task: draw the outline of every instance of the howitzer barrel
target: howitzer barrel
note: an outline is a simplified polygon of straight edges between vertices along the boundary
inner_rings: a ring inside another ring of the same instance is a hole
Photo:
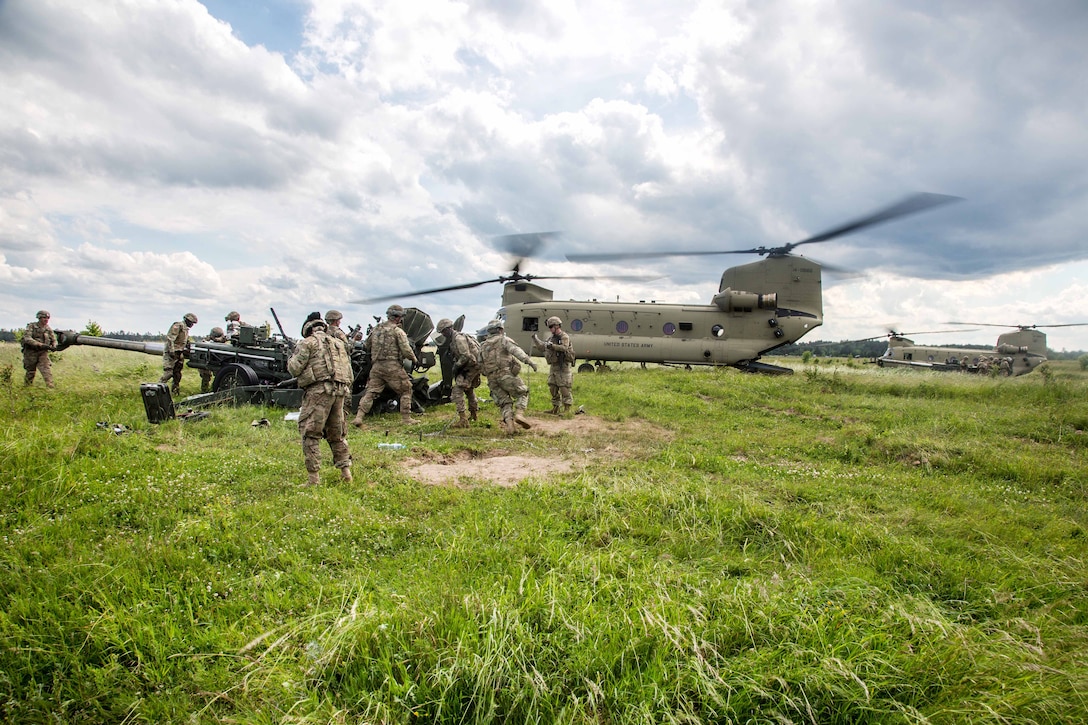
[[[152,355],[160,355],[164,353],[165,346],[163,342],[127,340],[92,336],[70,331],[56,331],[58,350],[63,350],[73,345],[85,345],[140,352]]]

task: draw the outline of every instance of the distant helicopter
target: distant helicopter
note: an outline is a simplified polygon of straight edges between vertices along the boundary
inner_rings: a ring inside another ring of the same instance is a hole
[[[1001,334],[992,350],[966,349],[946,347],[917,345],[905,335],[935,334],[931,332],[898,333],[892,330],[888,335],[888,348],[876,362],[881,367],[904,367],[942,371],[990,374],[1013,377],[1029,373],[1047,360],[1046,334],[1038,331],[1038,327],[1059,327],[1082,326],[1088,323],[1078,323],[1047,325],[999,325],[987,323],[947,322],[946,324],[988,326],[1015,328],[1015,332]]]
[[[561,317],[580,361],[579,373],[606,367],[607,361],[691,365],[733,366],[743,371],[792,375],[792,369],[760,362],[761,356],[799,339],[823,323],[821,264],[790,252],[801,245],[827,241],[904,216],[956,201],[958,197],[921,192],[860,218],[808,238],[779,247],[712,251],[684,251],[567,255],[569,261],[592,262],[661,257],[730,254],[756,254],[766,259],[724,270],[718,292],[707,306],[645,302],[556,301],[551,290],[532,282],[545,279],[585,279],[601,277],[542,277],[520,273],[521,258],[516,262],[510,275],[475,282],[353,301],[362,304],[474,287],[493,282],[503,282],[502,306],[495,315],[506,322],[506,334],[528,353],[533,354],[533,335],[544,329],[544,321],[552,315]],[[527,256],[542,240],[555,236],[557,232],[502,236],[509,250]]]

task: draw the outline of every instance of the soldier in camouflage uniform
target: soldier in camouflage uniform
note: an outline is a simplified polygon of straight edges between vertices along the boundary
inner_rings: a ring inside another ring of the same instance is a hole
[[[526,364],[536,372],[537,368],[526,353],[512,340],[505,336],[504,323],[500,320],[492,320],[487,327],[489,337],[482,343],[480,354],[482,374],[487,377],[492,397],[501,410],[503,431],[508,434],[516,433],[515,424],[529,430],[532,426],[523,414],[528,404],[528,385],[519,377],[520,369],[519,361]]]
[[[235,311],[231,311],[225,316],[224,320],[227,324],[225,334],[229,337],[235,337],[239,334],[241,327],[246,324],[241,321],[239,312]]]
[[[346,349],[350,352],[352,345],[349,340],[347,335],[340,327],[343,316],[338,310],[328,310],[325,315],[325,321],[327,324],[327,334],[335,337],[346,344]]]
[[[190,312],[185,314],[182,320],[172,324],[168,332],[164,347],[163,362],[163,376],[159,379],[160,383],[172,382],[171,391],[175,396],[179,394],[185,355],[187,351],[189,339],[189,331],[198,321],[196,315]]]
[[[552,334],[548,340],[542,340],[533,334],[534,346],[543,351],[546,360],[549,364],[548,384],[550,389],[552,406],[551,413],[558,415],[562,403],[564,413],[569,413],[573,404],[572,388],[573,378],[573,365],[575,361],[575,355],[569,335],[562,330],[562,320],[556,316],[551,316],[545,322]]]
[[[350,391],[353,374],[346,347],[338,338],[327,334],[327,325],[322,319],[308,321],[303,327],[303,338],[288,361],[288,372],[297,377],[299,387],[305,390],[298,421],[309,485],[319,484],[320,456],[320,440],[327,440],[333,455],[334,466],[340,469],[342,480],[352,481],[350,452],[345,435],[344,401]]]
[[[211,391],[211,386],[214,375],[213,370],[204,369],[200,369],[201,385],[201,393],[206,393]],[[223,328],[217,326],[212,328],[209,335],[205,340],[218,343],[228,343],[229,341]]]
[[[474,337],[468,334],[455,330],[453,321],[447,318],[442,318],[436,328],[438,332],[448,339],[454,379],[450,397],[456,408],[459,418],[453,427],[458,428],[469,428],[469,421],[477,421],[478,401],[474,390],[481,384],[481,378],[479,358],[480,346]]]
[[[36,312],[36,322],[29,323],[24,332],[21,342],[25,375],[25,385],[30,386],[33,382],[36,372],[40,371],[43,380],[48,388],[54,388],[49,352],[56,350],[57,344],[55,334],[49,325],[50,313],[44,310]]]
[[[375,400],[387,387],[398,394],[402,420],[406,425],[415,422],[411,419],[412,383],[403,363],[408,359],[415,365],[420,364],[401,326],[405,313],[404,308],[399,305],[391,305],[386,312],[387,320],[374,328],[365,343],[372,363],[365,391],[352,424],[357,427],[362,427],[364,418],[369,412]]]

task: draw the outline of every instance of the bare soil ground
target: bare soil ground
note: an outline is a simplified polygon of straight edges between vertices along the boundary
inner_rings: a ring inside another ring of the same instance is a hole
[[[554,473],[580,472],[591,462],[606,458],[619,458],[630,454],[623,441],[635,441],[650,437],[660,440],[670,437],[668,432],[641,421],[613,422],[582,413],[569,418],[559,418],[545,414],[529,415],[533,427],[509,439],[524,443],[530,442],[543,451],[538,455],[524,452],[513,454],[497,446],[487,451],[463,450],[448,455],[427,451],[413,451],[413,456],[404,460],[403,465],[409,476],[425,484],[469,487],[479,485],[494,485],[511,487],[530,478],[542,478]],[[556,441],[560,438],[566,441],[563,445],[549,446],[549,440]]]

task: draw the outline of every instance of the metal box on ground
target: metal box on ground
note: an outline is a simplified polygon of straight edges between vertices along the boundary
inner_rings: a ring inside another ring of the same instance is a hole
[[[173,402],[167,385],[162,383],[145,383],[140,385],[140,390],[149,423],[158,424],[175,418],[175,411]]]

